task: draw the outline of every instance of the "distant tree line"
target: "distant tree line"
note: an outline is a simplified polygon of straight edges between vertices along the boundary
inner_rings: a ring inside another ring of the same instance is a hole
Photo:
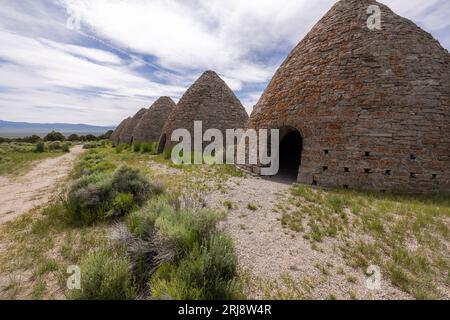
[[[110,138],[113,132],[112,129],[104,134],[97,136],[90,134],[86,135],[82,135],[72,134],[66,137],[60,132],[53,131],[47,134],[43,139],[36,135],[29,136],[21,138],[4,138],[0,137],[0,143],[7,142],[15,142],[32,143],[36,143],[40,141],[52,142],[55,141],[77,141],[86,142],[95,141],[106,140]]]

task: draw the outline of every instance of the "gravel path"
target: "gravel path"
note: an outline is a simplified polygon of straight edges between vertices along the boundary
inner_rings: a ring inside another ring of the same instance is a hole
[[[254,283],[260,283],[264,289],[260,285],[246,293],[252,298],[264,298],[268,287],[270,291],[282,289],[286,289],[286,278],[292,289],[292,279],[296,285],[294,291],[299,290],[293,298],[325,299],[329,298],[346,299],[408,299],[410,296],[392,286],[388,281],[382,282],[382,290],[370,291],[366,286],[367,277],[363,272],[347,266],[338,249],[339,242],[335,239],[327,240],[313,248],[310,242],[304,239],[300,233],[296,233],[283,229],[280,220],[282,214],[274,210],[275,204],[286,202],[288,190],[292,184],[282,180],[266,179],[250,176],[246,178],[234,178],[227,185],[226,194],[218,191],[208,195],[206,201],[210,207],[225,209],[224,201],[231,201],[235,207],[228,212],[228,217],[222,226],[234,239],[240,266],[250,277]],[[256,205],[258,209],[248,208],[248,204]]]
[[[2,204],[0,208],[0,224],[13,220],[25,213],[36,207],[47,203],[54,194],[58,185],[66,178],[73,166],[73,164],[78,155],[83,151],[82,146],[76,146],[71,149],[71,152],[60,157],[47,159],[39,162],[26,174],[17,178],[13,178],[0,176],[0,203]]]

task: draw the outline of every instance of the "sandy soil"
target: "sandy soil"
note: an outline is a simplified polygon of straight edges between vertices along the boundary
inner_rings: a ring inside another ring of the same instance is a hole
[[[244,179],[236,178],[228,182],[226,195],[218,191],[208,195],[206,199],[209,206],[224,209],[223,201],[230,200],[234,205],[222,227],[233,237],[241,268],[249,273],[251,279],[256,283],[266,284],[275,282],[283,287],[282,277],[294,280],[299,287],[303,287],[305,298],[318,299],[327,299],[332,295],[338,299],[408,299],[410,296],[394,287],[387,281],[383,281],[381,290],[373,291],[369,290],[366,285],[367,277],[362,271],[353,269],[347,265],[339,253],[338,240],[327,240],[320,244],[318,248],[313,249],[310,242],[304,239],[301,234],[297,234],[283,229],[280,220],[282,214],[273,210],[275,205],[286,200],[286,194],[292,183],[283,179],[264,179],[250,176]],[[260,287],[246,293],[252,298],[265,298]],[[248,203],[255,204],[259,208],[253,211],[247,208]],[[351,275],[352,281],[347,281]]]
[[[55,193],[59,184],[63,182],[73,167],[73,164],[78,155],[83,151],[82,146],[75,146],[69,153],[62,156],[37,162],[35,166],[25,175],[15,178],[0,176],[0,203],[2,204],[0,208],[0,224],[13,220],[25,213],[36,207],[47,203]]]

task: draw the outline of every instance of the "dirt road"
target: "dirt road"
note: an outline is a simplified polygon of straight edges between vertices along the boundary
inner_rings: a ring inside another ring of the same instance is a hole
[[[25,213],[36,207],[47,203],[57,190],[58,185],[66,178],[73,166],[73,164],[78,155],[83,151],[82,146],[75,146],[70,153],[64,155],[56,158],[47,159],[39,162],[25,175],[17,178],[13,178],[0,176],[0,224],[13,220]]]

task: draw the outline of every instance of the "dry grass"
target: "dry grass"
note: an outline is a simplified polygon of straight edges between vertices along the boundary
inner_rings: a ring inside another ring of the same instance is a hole
[[[303,186],[292,187],[288,203],[278,205],[276,209],[283,212],[281,223],[286,228],[302,234],[303,238],[315,245],[333,239],[338,241],[340,251],[349,266],[365,269],[370,265],[378,265],[395,286],[419,299],[449,298],[449,288],[450,284],[449,269],[450,265],[449,256],[450,194],[416,195],[370,193],[344,190],[327,191]]]
[[[283,274],[277,279],[271,279],[253,276],[249,270],[242,270],[240,273],[240,277],[244,283],[246,294],[255,298],[265,300],[307,300],[311,299],[313,289],[322,281],[326,281],[325,278],[319,278],[306,277],[300,280],[296,280],[288,274]],[[259,293],[255,296],[255,292]]]
[[[71,265],[79,265],[82,256],[91,250],[95,250],[106,246],[109,242],[108,237],[112,227],[111,223],[105,222],[100,222],[91,226],[75,227],[66,221],[64,209],[59,198],[55,200],[45,208],[37,208],[16,220],[0,226],[0,299],[66,299],[67,267]],[[97,148],[95,152],[103,156],[103,161],[113,163],[111,170],[123,164],[139,169],[150,181],[162,181],[167,192],[171,193],[189,194],[193,201],[201,201],[203,194],[212,188],[217,188],[226,181],[229,177],[242,175],[239,171],[228,166],[203,166],[175,167],[161,157],[148,154],[135,153],[125,149],[120,153],[109,147]],[[148,162],[158,162],[165,171],[157,170],[154,166],[150,166]],[[76,178],[80,168],[76,166],[70,179]]]
[[[4,246],[0,253],[0,298],[15,299],[64,299],[65,285],[67,277],[66,270],[69,265],[78,264],[81,255],[94,248],[104,245],[109,226],[103,224],[79,229],[75,229],[65,223],[61,215],[64,209],[59,204],[53,204],[43,210],[37,209],[12,222],[0,226],[0,242]]]
[[[328,191],[301,186],[293,186],[287,200],[274,205],[273,211],[280,213],[280,221],[288,233],[299,234],[318,252],[324,242],[338,243],[337,250],[348,265],[356,269],[365,271],[367,266],[375,264],[381,267],[384,277],[397,287],[419,299],[440,298],[449,298],[450,276],[449,248],[450,196],[445,194],[420,196],[368,193],[344,190]],[[90,227],[76,228],[67,225],[61,217],[62,209],[57,203],[44,209],[37,209],[13,222],[0,226],[0,298],[14,299],[33,298],[64,298],[67,265],[78,264],[82,254],[90,250],[102,247],[107,243],[110,224],[102,222]],[[204,195],[213,190],[218,190],[226,197],[228,181],[232,178],[244,178],[243,173],[231,166],[176,166],[162,156],[132,152],[128,149],[116,154],[114,149],[107,147],[96,150],[117,166],[124,164],[139,169],[151,181],[162,181],[167,193],[187,194],[194,201],[203,202]],[[287,274],[275,280],[256,279],[243,270],[241,277],[248,291],[260,293],[260,299],[309,299],[312,290],[326,280],[332,272],[342,275],[345,282],[352,283],[358,280],[340,268],[336,270],[325,264],[315,266],[320,276],[314,278],[294,279]],[[225,210],[238,210],[234,199],[227,197],[226,201],[220,203]],[[242,207],[249,214],[258,209],[257,205],[244,203]],[[328,298],[336,298],[335,292],[330,292]],[[349,298],[356,299],[356,294],[349,292]],[[242,228],[247,229],[247,225],[242,224]]]
[[[35,152],[35,144],[25,143],[0,143],[0,175],[4,175],[15,176],[25,174],[30,169],[33,162],[36,161],[59,156],[63,154],[62,150],[47,150],[41,153]]]

